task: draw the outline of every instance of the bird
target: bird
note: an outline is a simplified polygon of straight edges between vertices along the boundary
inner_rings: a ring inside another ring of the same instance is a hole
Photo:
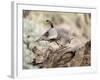
[[[37,40],[35,41],[39,41],[43,40],[51,42],[55,42],[58,46],[62,46],[66,44],[66,43],[70,43],[71,39],[68,31],[65,30],[57,27],[54,27],[53,23],[49,20],[46,20],[46,22],[50,24],[50,28]]]

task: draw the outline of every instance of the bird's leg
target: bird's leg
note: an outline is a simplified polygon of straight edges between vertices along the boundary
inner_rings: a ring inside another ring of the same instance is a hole
[[[64,46],[58,43],[60,42],[56,41],[55,40],[56,44],[60,47],[59,48]]]
[[[60,47],[58,42],[56,41],[55,41],[58,46]]]
[[[68,47],[68,46],[60,44],[59,41],[55,41],[56,43],[59,47],[60,48]]]

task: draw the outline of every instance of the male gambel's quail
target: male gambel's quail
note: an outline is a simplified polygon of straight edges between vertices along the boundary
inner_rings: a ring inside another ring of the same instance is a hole
[[[45,21],[48,22],[50,25],[51,26],[50,29],[45,32],[37,41],[46,40],[44,41],[55,42],[60,46],[63,46],[67,44],[68,42],[69,44],[71,40],[70,35],[68,31],[60,28],[58,27],[54,27],[52,22],[48,20]]]

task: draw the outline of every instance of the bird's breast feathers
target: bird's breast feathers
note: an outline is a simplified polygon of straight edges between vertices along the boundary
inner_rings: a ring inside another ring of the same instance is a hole
[[[51,28],[49,31],[49,35],[48,38],[51,39],[56,39],[58,35],[57,30],[55,28]]]

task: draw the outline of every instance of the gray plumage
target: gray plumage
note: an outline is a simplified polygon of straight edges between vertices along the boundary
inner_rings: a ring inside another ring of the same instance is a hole
[[[48,20],[45,22],[47,22],[51,25],[50,29],[47,30],[37,41],[45,40],[46,41],[52,42],[56,42],[57,44],[62,46],[68,44],[66,43],[70,43],[71,39],[71,37],[69,36],[71,36],[69,32],[66,30],[58,27],[54,27],[52,22]]]

